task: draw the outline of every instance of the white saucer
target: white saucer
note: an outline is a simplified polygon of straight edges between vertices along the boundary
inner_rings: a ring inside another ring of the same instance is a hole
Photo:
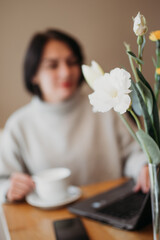
[[[57,208],[70,203],[74,201],[75,201],[81,197],[82,193],[82,192],[80,188],[75,186],[69,186],[68,190],[68,195],[65,199],[58,202],[46,201],[40,199],[36,192],[31,192],[31,193],[27,195],[26,199],[27,203],[33,206],[38,207],[44,209],[50,209]]]

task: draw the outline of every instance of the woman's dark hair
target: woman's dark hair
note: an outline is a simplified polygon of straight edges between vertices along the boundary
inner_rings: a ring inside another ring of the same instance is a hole
[[[35,75],[37,71],[40,64],[43,51],[47,43],[51,40],[55,40],[63,42],[68,45],[69,49],[70,48],[77,59],[79,66],[83,65],[84,58],[80,44],[74,38],[67,34],[61,31],[53,29],[49,29],[43,33],[38,33],[33,36],[27,50],[24,61],[24,72],[23,70],[24,76],[24,80],[26,89],[31,93],[35,95],[37,95],[41,97],[41,92],[39,86],[34,84],[33,82],[33,78]],[[84,79],[81,71],[80,81],[79,79],[79,86],[83,81]]]

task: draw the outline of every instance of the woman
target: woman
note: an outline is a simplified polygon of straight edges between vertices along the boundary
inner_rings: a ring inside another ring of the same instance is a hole
[[[0,174],[1,178],[0,189],[1,200],[16,201],[24,198],[35,186],[31,176],[44,169],[61,166],[70,168],[72,172],[72,184],[81,185],[104,180],[118,178],[124,174],[136,178],[140,176],[136,186],[136,190],[142,187],[144,191],[148,191],[148,169],[143,165],[146,161],[142,153],[137,150],[137,146],[132,140],[130,136],[121,122],[113,112],[105,114],[93,114],[87,96],[89,92],[86,86],[82,84],[83,80],[81,69],[81,65],[83,62],[83,55],[80,47],[76,40],[62,32],[54,30],[49,30],[43,33],[39,33],[34,36],[29,45],[26,55],[24,65],[24,77],[26,88],[34,96],[30,103],[14,113],[7,122],[4,130],[0,156]]]

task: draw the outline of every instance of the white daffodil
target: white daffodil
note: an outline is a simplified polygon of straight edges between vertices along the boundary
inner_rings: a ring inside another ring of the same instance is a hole
[[[121,114],[125,113],[129,107],[131,103],[131,99],[129,95],[127,95],[131,92],[130,88],[131,84],[130,76],[131,77],[129,73],[123,69],[118,68],[114,68],[110,73],[110,74],[106,73],[102,76],[94,81],[94,91],[91,95],[90,93],[89,98],[90,102],[93,106],[93,111],[96,112],[106,112],[113,108],[115,111],[120,113]]]
[[[91,65],[92,66],[82,65],[82,70],[84,77],[86,80],[89,86],[93,89],[94,81],[101,76],[104,75],[104,72],[98,63],[94,61],[93,62],[92,60]]]
[[[133,28],[133,30],[137,36],[142,36],[146,33],[148,28],[147,29],[146,21],[145,17],[138,12],[137,16],[133,19],[134,23]]]

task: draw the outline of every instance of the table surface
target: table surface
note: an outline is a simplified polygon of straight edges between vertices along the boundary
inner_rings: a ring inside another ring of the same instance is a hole
[[[6,220],[11,239],[12,240],[55,240],[55,233],[53,227],[53,221],[67,218],[76,217],[72,214],[64,207],[59,209],[49,210],[44,210],[30,206],[25,202],[14,204],[3,204],[2,206],[3,210]],[[151,225],[148,226],[138,231],[133,231],[131,232],[117,229],[108,225],[84,218],[81,218],[91,240],[127,240],[152,240],[152,229]],[[82,199],[92,196],[96,194],[112,188],[125,181],[125,179],[120,179],[118,180],[110,181],[82,187],[83,194]]]

